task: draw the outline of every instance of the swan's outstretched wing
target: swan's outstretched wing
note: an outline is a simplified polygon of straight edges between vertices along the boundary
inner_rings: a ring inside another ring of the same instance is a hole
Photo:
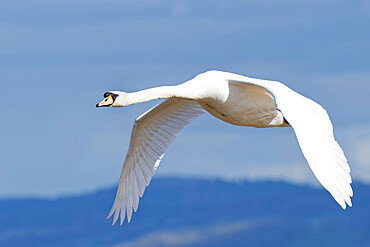
[[[131,219],[132,210],[136,211],[138,207],[139,199],[143,194],[145,189],[149,184],[153,175],[163,156],[165,151],[181,130],[201,115],[206,112],[196,101],[190,100],[173,98],[166,101],[151,109],[136,119],[132,132],[129,148],[122,170],[116,197],[108,218],[114,214],[113,225],[121,214],[121,224],[123,223],[127,211],[127,217],[129,223]]]
[[[330,193],[344,210],[347,204],[352,207],[351,200],[353,193],[350,183],[352,183],[349,166],[346,158],[341,148],[334,137],[332,124],[326,111],[322,106],[311,100],[295,92],[280,82],[255,79],[224,72],[218,72],[223,73],[223,77],[231,83],[248,83],[259,86],[270,92],[275,99],[277,109],[281,111],[285,119],[287,120],[294,130],[299,143],[300,147],[314,174],[320,182]]]

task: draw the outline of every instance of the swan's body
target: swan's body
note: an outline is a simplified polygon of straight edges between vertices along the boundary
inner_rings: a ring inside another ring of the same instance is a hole
[[[217,74],[213,80],[213,89],[206,98],[197,99],[198,104],[209,113],[218,118],[233,125],[250,126],[262,128],[267,127],[282,127],[289,126],[284,122],[284,118],[279,110],[277,110],[273,96],[266,89],[253,85],[245,83],[225,81],[222,77],[218,77]],[[201,91],[203,79],[201,79],[203,75],[201,75],[194,80],[187,83],[192,84],[190,88],[197,88]],[[216,94],[219,97],[211,97]]]
[[[132,209],[137,210],[139,199],[143,194],[162,158],[166,149],[182,129],[201,115],[206,111],[218,118],[233,125],[249,126],[261,128],[270,127],[293,127],[303,153],[316,177],[340,205],[344,210],[347,204],[351,207],[351,198],[353,194],[351,186],[350,168],[342,150],[334,138],[332,125],[326,111],[317,103],[295,92],[280,82],[255,79],[230,73],[217,71],[210,71],[199,75],[181,85],[159,87],[132,93],[113,91],[105,94],[106,99],[96,106],[125,106],[155,99],[166,98],[171,98],[143,114],[136,121],[132,133],[129,149],[123,166],[116,198],[108,218],[115,212],[113,224],[117,221],[120,213],[122,225],[127,210],[128,222],[131,218]]]

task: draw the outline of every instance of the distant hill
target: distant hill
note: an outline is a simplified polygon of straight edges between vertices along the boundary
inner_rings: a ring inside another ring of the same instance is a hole
[[[370,185],[354,184],[354,207],[343,211],[324,189],[316,189],[305,186],[297,186],[279,182],[256,182],[230,183],[222,181],[187,179],[157,179],[152,182],[140,202],[138,212],[134,214],[130,224],[111,226],[112,220],[105,220],[115,196],[115,189],[102,190],[93,194],[62,198],[53,200],[25,199],[0,201],[0,246],[117,246],[285,246],[370,246]]]

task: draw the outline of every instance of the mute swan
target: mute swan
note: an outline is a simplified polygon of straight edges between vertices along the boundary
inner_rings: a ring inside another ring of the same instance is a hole
[[[186,82],[176,86],[165,86],[148,89],[132,93],[116,91],[111,91],[104,94],[105,99],[96,105],[96,107],[122,107],[155,99],[170,98],[146,112],[137,118],[133,128],[128,152],[124,162],[114,203],[107,219],[114,214],[113,225],[121,214],[120,222],[122,225],[126,214],[129,223],[132,215],[132,208],[136,212],[140,198],[143,194],[162,158],[166,149],[173,141],[178,133],[186,126],[206,112],[224,121],[234,125],[249,126],[260,128],[271,127],[292,127],[295,133],[304,156],[317,179],[330,193],[340,206],[345,209],[347,203],[350,207],[352,194],[350,169],[345,156],[341,148],[334,137],[332,124],[326,111],[317,103],[297,93],[279,82],[251,78],[231,73],[218,71],[207,71]]]

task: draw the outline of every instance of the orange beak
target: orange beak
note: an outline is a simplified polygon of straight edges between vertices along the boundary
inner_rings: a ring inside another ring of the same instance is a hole
[[[104,100],[100,102],[96,105],[97,109],[99,107],[106,107],[111,106],[114,102],[114,101],[111,95],[110,95],[104,99]]]

